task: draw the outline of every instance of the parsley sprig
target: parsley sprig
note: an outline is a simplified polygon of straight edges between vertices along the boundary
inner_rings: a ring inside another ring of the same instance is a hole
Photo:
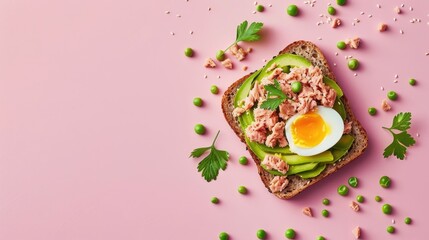
[[[404,113],[402,112],[394,116],[392,125],[390,128],[384,127],[383,128],[389,131],[393,136],[393,142],[389,146],[385,148],[383,155],[386,158],[392,155],[396,156],[399,159],[403,160],[405,156],[407,148],[415,144],[415,141],[411,135],[407,131],[411,125],[411,118],[412,116],[410,112],[406,112]]]
[[[252,22],[248,28],[248,23],[249,22],[245,21],[238,25],[237,27],[236,34],[236,38],[235,42],[225,49],[225,52],[236,43],[243,41],[248,42],[257,41],[262,37],[258,34],[261,29],[262,29],[263,25],[263,23],[259,22]]]
[[[211,146],[207,147],[197,148],[192,151],[189,157],[197,158],[201,156],[208,150],[211,152],[199,163],[197,168],[198,172],[202,172],[202,175],[207,182],[209,182],[216,179],[219,173],[219,169],[225,170],[227,166],[227,162],[229,158],[229,153],[226,151],[216,149],[214,145],[220,132],[219,130],[214,139]]]
[[[276,80],[274,80],[274,84],[265,85],[264,87],[267,91],[268,92],[267,99],[262,103],[260,107],[264,109],[275,110],[279,107],[279,105],[283,103],[286,99],[288,99],[287,95],[282,91],[279,82]]]

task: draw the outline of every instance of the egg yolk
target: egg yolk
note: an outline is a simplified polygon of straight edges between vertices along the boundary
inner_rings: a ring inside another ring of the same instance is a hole
[[[291,126],[291,131],[293,140],[296,145],[303,148],[310,148],[315,146],[322,142],[323,140],[329,132],[329,126],[325,122],[321,116],[315,112],[311,112],[300,116],[294,120]]]

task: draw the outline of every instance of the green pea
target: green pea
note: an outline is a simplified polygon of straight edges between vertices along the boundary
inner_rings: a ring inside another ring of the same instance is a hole
[[[201,107],[203,103],[203,100],[201,98],[197,97],[193,99],[193,104],[198,107]]]
[[[216,85],[212,85],[210,89],[211,93],[214,94],[218,94],[219,90],[217,86]]]
[[[238,188],[238,192],[241,194],[247,194],[247,188],[244,186],[239,186]]]
[[[361,195],[357,195],[356,198],[357,202],[362,203],[364,202],[364,197]]]
[[[395,232],[395,228],[392,226],[388,226],[386,229],[388,233],[392,233],[391,234]]]
[[[247,165],[248,164],[248,160],[247,157],[243,156],[239,158],[239,163],[242,165]]]
[[[285,232],[285,237],[289,239],[294,239],[296,235],[296,233],[294,229],[290,228],[291,229],[287,229]]]
[[[389,204],[385,204],[382,206],[382,210],[384,214],[386,214],[390,215],[392,213],[393,209],[391,205]]]
[[[391,184],[391,179],[387,176],[382,176],[379,181],[379,184],[384,188],[389,188]]]
[[[219,235],[219,239],[222,240],[228,240],[229,238],[229,237],[228,233],[224,232],[221,232]]]
[[[359,65],[359,61],[358,60],[353,58],[354,59],[350,59],[348,62],[348,65],[349,69],[354,70],[358,69]]]
[[[327,205],[331,204],[330,203],[330,200],[326,198],[325,197],[322,201],[322,204]]]
[[[292,4],[287,7],[287,11],[288,15],[293,16],[297,16],[299,12],[299,10],[297,6],[293,4]]]
[[[375,201],[377,202],[381,202],[382,200],[380,196],[375,196]]]
[[[288,73],[290,73],[290,68],[292,68],[288,65],[281,67],[283,72]]]
[[[325,237],[321,236],[319,236],[318,235],[317,240],[326,240]]]
[[[267,234],[265,230],[261,229],[259,229],[258,231],[257,229],[256,235],[258,239],[266,239]]]
[[[342,186],[339,186],[337,190],[338,194],[342,196],[346,196],[348,194],[349,190],[350,189],[346,186],[344,185],[340,185]]]
[[[223,61],[225,58],[225,54],[223,50],[218,50],[218,52],[216,54],[216,59],[219,61]]]
[[[327,217],[329,217],[329,211],[325,209],[324,208],[321,212],[322,216]]]
[[[263,12],[265,8],[264,7],[263,5],[258,5],[257,4],[256,9],[258,12]]]
[[[405,224],[411,224],[412,220],[410,217],[406,217],[404,220]]]
[[[376,115],[377,111],[376,108],[372,107],[368,108],[368,113],[372,116]]]
[[[387,96],[390,100],[395,101],[397,98],[398,97],[396,92],[394,91],[389,91],[387,94]]]
[[[342,49],[340,50],[344,50],[346,47],[346,43],[343,41],[339,41],[337,44],[337,48]]]
[[[293,81],[295,82],[292,82],[291,86],[292,92],[296,93],[300,93],[302,90],[302,83],[298,81]]]
[[[412,86],[416,85],[416,80],[414,79],[410,79],[409,82],[410,85]]]
[[[345,5],[347,2],[347,0],[337,0],[337,4],[341,6]]]
[[[194,128],[195,133],[200,134],[198,135],[203,135],[206,131],[206,129],[204,125],[200,124],[196,124]]]
[[[192,57],[194,53],[193,49],[191,48],[186,48],[184,52],[185,54],[185,56],[190,57]]]
[[[351,177],[348,179],[348,183],[351,187],[356,188],[358,185],[358,179],[355,177]]]
[[[216,197],[212,197],[211,202],[214,204],[218,204],[219,203],[219,199]]]
[[[329,6],[327,10],[330,15],[335,15],[336,13],[336,9],[334,7],[330,6]]]

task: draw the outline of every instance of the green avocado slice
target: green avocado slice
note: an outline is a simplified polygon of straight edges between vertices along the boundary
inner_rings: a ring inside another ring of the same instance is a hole
[[[322,164],[321,162],[315,169],[309,171],[303,172],[298,174],[300,177],[304,179],[313,178],[317,176],[321,173],[322,173],[325,168],[326,168],[326,164]]]

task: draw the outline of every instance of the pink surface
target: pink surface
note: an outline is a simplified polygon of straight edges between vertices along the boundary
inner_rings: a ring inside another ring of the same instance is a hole
[[[327,1],[318,1],[313,7],[300,1],[260,1],[266,8],[266,12],[254,14],[253,1],[166,0],[162,1],[85,1],[22,0],[0,1],[0,239],[16,240],[61,239],[217,239],[218,232],[227,231],[234,240],[255,238],[256,229],[263,228],[269,233],[269,239],[284,239],[284,230],[292,226],[298,233],[297,239],[313,239],[322,234],[328,239],[352,239],[351,230],[358,225],[363,228],[363,239],[426,239],[428,235],[426,194],[429,163],[427,157],[428,128],[425,123],[429,117],[426,108],[428,87],[427,80],[429,28],[427,24],[429,3],[425,1],[365,1],[349,0],[349,5],[336,8],[344,24],[335,30],[327,24],[317,26],[321,13],[326,14]],[[356,114],[368,131],[370,146],[361,158],[292,200],[282,201],[269,194],[260,181],[254,163],[244,167],[238,164],[239,157],[248,153],[224,120],[220,107],[221,94],[212,96],[209,89],[212,84],[219,85],[221,92],[245,73],[240,67],[247,64],[250,72],[263,66],[263,59],[269,59],[289,43],[300,39],[313,41],[322,49],[347,95]],[[233,42],[236,24],[246,20],[264,22],[263,41],[250,44],[255,50],[243,63],[234,60],[235,70],[226,70],[221,67],[213,70],[202,67],[203,60]],[[382,152],[392,137],[380,127],[390,124],[393,115],[401,111],[412,111],[413,117],[411,132],[418,142],[410,151],[406,160],[383,159]],[[209,144],[217,130],[222,130],[217,146],[230,152],[231,156],[227,170],[220,173],[218,181],[206,183],[196,170],[197,160],[187,158],[191,149]],[[379,106],[389,89],[397,91],[400,99],[393,103],[393,111],[372,117],[366,113],[368,106]],[[354,36],[362,37],[363,43],[359,50],[338,51],[335,46],[337,41]],[[352,190],[347,198],[336,195],[336,187],[345,183],[350,176],[358,176],[360,187]],[[359,193],[367,198],[360,213],[353,213],[347,205]],[[349,54],[362,61],[357,77],[347,68],[345,58]],[[394,206],[394,215],[388,216],[381,213],[381,204],[373,201],[375,194]],[[287,16],[284,10],[289,3],[298,4],[302,14],[295,18]],[[321,203],[323,197],[331,198],[330,219],[321,218],[320,212],[324,207]],[[391,189],[383,189],[377,184],[381,175],[390,175],[393,182]],[[207,126],[208,132],[204,137],[193,134],[193,125],[201,122]],[[202,109],[194,107],[191,100],[196,96],[202,97],[206,103]],[[305,217],[300,210],[306,206],[313,207],[315,218]],[[187,47],[195,48],[195,58],[186,58],[182,51]],[[239,185],[246,185],[250,192],[246,197],[235,191]],[[384,33],[377,32],[377,24],[386,22],[390,29]],[[393,8],[402,3],[406,4],[401,15],[394,14]],[[389,236],[385,229],[389,225],[396,225],[396,233]],[[415,221],[409,227],[402,222],[406,215]],[[212,195],[222,199],[219,205],[210,204]],[[416,78],[419,84],[413,88],[407,82],[409,78]],[[422,19],[420,23],[409,23],[412,18]],[[352,27],[355,17],[362,21]],[[395,74],[399,76],[397,84],[393,82]]]

